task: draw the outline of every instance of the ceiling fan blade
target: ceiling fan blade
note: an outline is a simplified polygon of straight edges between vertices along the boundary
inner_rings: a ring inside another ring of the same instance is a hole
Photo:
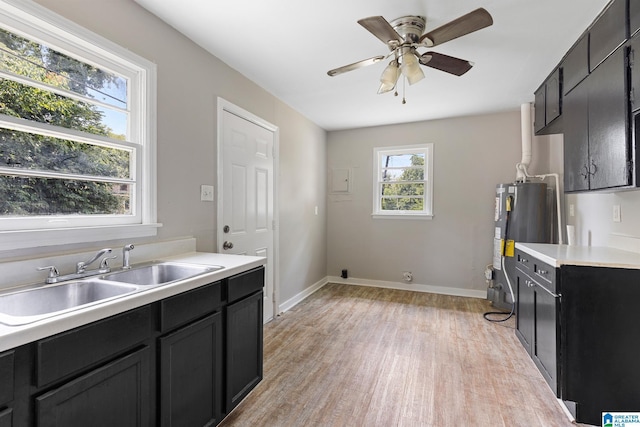
[[[364,18],[357,21],[357,22],[388,46],[392,42],[401,43],[402,38],[387,21],[381,16],[371,16],[373,17]]]
[[[489,26],[493,24],[493,20],[488,11],[483,8],[479,8],[473,11],[435,29],[425,34],[420,38],[420,42],[429,47],[438,45]]]
[[[326,73],[330,76],[334,76],[340,74],[360,68],[377,63],[385,59],[385,55],[380,55],[371,58],[360,61],[331,70]]]
[[[472,63],[468,61],[435,52],[426,52],[419,57],[419,61],[423,65],[433,68],[458,76],[463,75],[473,67]]]

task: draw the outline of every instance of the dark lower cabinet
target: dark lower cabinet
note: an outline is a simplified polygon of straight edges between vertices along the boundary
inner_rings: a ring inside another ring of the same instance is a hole
[[[149,364],[151,355],[148,347],[143,348],[109,363],[36,398],[36,423],[38,427],[61,426],[89,426],[102,427],[125,426],[150,426],[151,393]]]
[[[531,263],[533,268],[528,272],[518,263],[516,269],[517,276],[516,329],[516,335],[557,397],[560,396],[559,376],[560,314],[560,298],[555,292],[555,276],[556,270],[532,257],[526,256],[527,260]],[[551,277],[551,281],[546,281],[542,276]],[[521,253],[517,252],[516,257],[520,258]]]
[[[36,341],[0,354],[0,427],[144,427],[149,426],[194,427],[215,426],[249,393],[262,378],[263,344],[263,302],[264,268],[260,267],[159,301]]]
[[[534,290],[528,285],[527,276],[518,272],[516,276],[516,335],[529,354],[531,354],[533,340],[535,312]]]
[[[261,381],[263,374],[263,291],[259,292],[227,306],[227,316],[226,331],[227,335],[226,362],[227,381],[226,386],[226,412],[228,413]]]
[[[571,402],[578,422],[601,426],[602,412],[638,411],[640,399],[640,370],[637,365],[640,352],[640,342],[637,338],[640,321],[640,312],[637,308],[637,303],[640,299],[640,270],[615,268],[562,266],[562,283],[562,356],[564,389],[562,399]]]
[[[221,419],[222,391],[222,355],[223,340],[222,313],[218,312],[160,338],[160,423],[161,427],[204,426],[213,426],[219,423]]]

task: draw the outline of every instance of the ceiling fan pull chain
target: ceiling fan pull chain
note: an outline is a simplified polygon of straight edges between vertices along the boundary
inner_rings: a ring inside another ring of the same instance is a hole
[[[405,98],[406,92],[406,77],[403,77],[403,96],[402,103],[403,105],[406,104],[406,96]]]

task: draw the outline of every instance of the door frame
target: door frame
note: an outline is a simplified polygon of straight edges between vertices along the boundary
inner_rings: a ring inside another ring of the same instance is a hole
[[[223,123],[223,115],[224,111],[228,112],[273,132],[274,136],[273,155],[273,253],[272,261],[273,279],[273,292],[272,301],[274,318],[278,315],[280,294],[279,283],[279,275],[280,271],[279,264],[279,171],[279,127],[228,101],[221,97],[217,97],[217,145],[216,149],[217,163],[217,182],[216,187],[217,191],[216,222],[216,250],[220,252],[224,238],[221,232],[223,225],[222,199],[223,177],[222,152],[222,143],[224,134]]]

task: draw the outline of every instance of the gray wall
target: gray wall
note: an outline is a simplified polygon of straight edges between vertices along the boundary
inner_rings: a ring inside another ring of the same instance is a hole
[[[497,183],[512,182],[515,178],[515,164],[520,160],[521,146],[520,111],[415,123],[331,132],[328,138],[328,168],[351,168],[353,173],[353,187],[351,196],[339,196],[328,194],[328,276],[339,276],[341,269],[348,268],[350,277],[402,283],[402,271],[408,270],[414,273],[414,284],[474,290],[486,290],[483,272],[486,265],[492,263],[495,187]],[[372,219],[372,159],[374,147],[415,144],[434,142],[434,216],[432,220],[404,220]]]
[[[155,240],[167,240],[187,236],[196,236],[198,251],[215,251],[216,233],[215,203],[200,202],[200,184],[216,184],[216,100],[219,96],[280,127],[280,227],[281,259],[280,294],[282,299],[289,298],[326,276],[326,223],[325,196],[326,132],[146,11],[131,0],[37,0],[40,4],[94,32],[156,63],[158,68],[158,221],[164,224]],[[15,257],[26,257],[38,254],[74,250],[84,245],[26,251],[4,255]],[[315,205],[319,205],[319,216],[314,214]],[[104,244],[94,243],[88,247]]]

